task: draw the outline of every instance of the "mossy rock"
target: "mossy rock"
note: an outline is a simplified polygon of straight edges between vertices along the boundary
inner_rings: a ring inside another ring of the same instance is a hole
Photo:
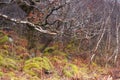
[[[53,66],[50,61],[47,57],[34,57],[36,58],[32,58],[26,61],[24,67],[24,71],[29,74],[32,75],[36,76],[39,74],[33,70],[35,70],[35,69],[39,71],[43,70],[43,69],[48,71],[53,70]]]
[[[0,44],[2,44],[8,41],[8,36],[6,35],[2,32],[0,32]]]
[[[76,74],[77,74],[79,70],[77,66],[73,64],[66,64],[66,65],[63,69],[63,74],[67,77],[74,77],[75,75]]]

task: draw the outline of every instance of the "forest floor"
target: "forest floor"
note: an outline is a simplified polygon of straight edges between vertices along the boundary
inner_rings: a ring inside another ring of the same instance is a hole
[[[50,49],[51,48],[47,48],[45,51],[47,52],[45,54],[38,52],[36,56],[31,56],[32,54],[28,51],[26,47],[27,45],[27,40],[25,39],[20,38],[17,34],[12,34],[11,37],[13,37],[14,42],[6,41],[4,36],[4,41],[1,37],[3,35],[0,35],[0,76],[0,80],[120,80],[120,69],[109,67],[111,66],[103,67],[102,67],[97,64],[93,62],[90,65],[89,60],[81,58],[81,56],[73,54],[72,56],[67,56],[65,53],[58,50],[55,50],[51,55],[49,51],[49,54],[48,52]]]

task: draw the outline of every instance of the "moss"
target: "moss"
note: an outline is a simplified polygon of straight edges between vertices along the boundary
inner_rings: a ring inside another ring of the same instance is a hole
[[[9,72],[5,75],[7,75],[11,78],[15,77],[15,73],[13,72]]]
[[[7,49],[6,50],[10,47],[7,45],[3,45],[3,49]]]
[[[47,47],[44,51],[44,53],[52,53],[55,49],[55,47]]]
[[[29,79],[31,80],[42,80],[36,76],[35,76],[31,78]]]
[[[54,56],[52,59],[52,61],[59,63],[62,63],[62,59],[61,61],[58,56]]]
[[[64,57],[67,56],[67,53],[61,52],[63,51],[55,50],[53,54],[55,55],[64,56]]]
[[[52,51],[53,50],[49,51],[44,51],[46,52],[42,55],[47,56],[60,56],[65,58],[66,56],[67,58],[67,53],[61,51],[56,49],[55,51],[55,49]]]
[[[4,59],[4,57],[0,55],[0,65],[1,67]]]
[[[37,63],[28,63],[30,64],[26,64],[24,67],[24,71],[29,74],[31,75],[35,75],[33,76],[37,75],[32,69],[32,68],[36,69],[35,68],[39,70],[43,69],[38,65],[40,64]]]
[[[73,46],[73,44],[69,44],[65,47],[68,49],[71,49]]]
[[[79,70],[80,73],[84,75],[84,74],[88,73],[88,68],[86,67],[81,67]]]
[[[32,58],[26,61],[25,64],[28,64],[32,62],[39,62],[43,59],[40,57],[34,57],[36,58]]]
[[[9,54],[8,50],[4,49],[0,49],[0,55],[5,56],[5,57],[9,55]]]
[[[0,29],[0,36],[1,38],[4,34]]]
[[[16,77],[11,77],[11,80],[26,80],[21,78],[22,79],[20,79]]]
[[[15,60],[10,58],[2,58],[1,56],[0,65],[8,68],[8,69],[13,68],[13,69],[17,69],[17,64]]]
[[[69,51],[75,51],[77,48],[77,44],[74,44],[77,42],[73,39],[66,45],[65,49]]]
[[[8,41],[8,36],[1,32],[0,33],[0,44],[2,44]]]
[[[63,74],[67,77],[72,77],[76,74],[77,74],[79,70],[77,66],[73,64],[66,64],[66,65],[63,70]]]
[[[91,76],[88,74],[91,72],[87,66],[85,66],[80,68],[79,69],[79,75],[81,75],[81,77],[85,79],[89,79]]]
[[[0,54],[0,63],[3,59],[3,58]]]
[[[37,44],[38,45],[37,49],[40,50],[43,48],[44,44],[39,44],[41,43]]]
[[[51,47],[46,48],[43,55],[46,56],[60,56],[65,58],[65,56],[66,58],[68,54],[60,50],[57,50],[59,49],[55,46]]]
[[[47,71],[52,70],[53,70],[53,66],[50,61],[47,57],[37,57],[30,59],[25,62],[24,69],[25,72],[31,75],[38,75],[38,73],[34,71],[35,69],[39,71],[43,70],[41,69],[49,70]]]
[[[4,73],[2,72],[0,72],[0,77],[4,75]]]
[[[68,59],[66,58],[64,58],[60,56],[53,56],[51,59],[52,62],[63,63],[63,64],[68,62]]]
[[[4,59],[6,63],[9,63],[7,64],[3,64],[6,65],[8,67],[10,67],[14,69],[17,69],[17,64],[15,60],[13,59],[8,58]]]
[[[43,57],[43,64],[41,65],[44,69],[49,70],[51,70],[53,67],[52,63],[50,61],[47,57]]]
[[[22,46],[17,46],[16,49],[20,51],[26,51],[26,48]]]

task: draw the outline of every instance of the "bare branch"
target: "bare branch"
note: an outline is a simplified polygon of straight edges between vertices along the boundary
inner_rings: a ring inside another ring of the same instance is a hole
[[[51,25],[55,24],[58,20],[56,20],[51,23],[48,22],[48,18],[51,16],[54,11],[58,10],[66,5],[66,3],[57,7],[53,7],[50,11],[46,16],[45,19],[45,23],[41,25]]]
[[[40,32],[52,35],[56,35],[58,33],[51,32],[47,30],[42,29],[42,27],[34,24],[28,21],[17,19],[11,18],[6,15],[0,13],[0,17],[4,18],[13,22],[23,24],[27,24],[34,28],[36,30]]]

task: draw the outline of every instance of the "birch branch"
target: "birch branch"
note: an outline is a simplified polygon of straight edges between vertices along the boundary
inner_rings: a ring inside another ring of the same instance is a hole
[[[115,53],[117,54],[115,55],[114,64],[117,60],[117,59],[119,52],[119,30],[120,24],[117,26],[116,24],[116,44],[117,42]]]
[[[98,41],[94,50],[92,51],[95,52],[96,52],[102,39],[105,33],[106,29],[106,24],[107,24],[110,18],[110,17],[109,15],[105,22],[102,23],[102,27],[103,26],[105,25],[105,26],[101,35]],[[91,57],[91,61],[92,61],[96,54],[94,53]]]
[[[42,27],[34,24],[26,20],[22,20],[8,17],[8,16],[0,13],[0,17],[1,17],[13,22],[23,24],[27,24],[34,28],[36,30],[42,33],[50,34],[51,35],[56,35],[58,33],[51,32],[47,30],[42,29]]]

